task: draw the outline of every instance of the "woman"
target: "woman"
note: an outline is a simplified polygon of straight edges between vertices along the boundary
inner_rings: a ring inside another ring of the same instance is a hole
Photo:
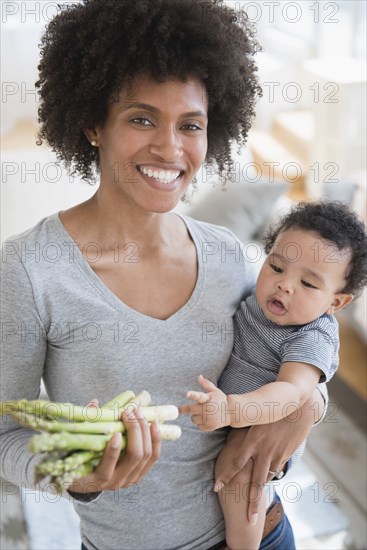
[[[50,399],[85,404],[94,396],[103,403],[124,389],[149,390],[155,403],[185,403],[184,392],[201,373],[216,383],[229,357],[233,342],[231,332],[233,315],[242,297],[249,293],[255,282],[249,265],[229,254],[224,263],[215,250],[221,246],[231,249],[239,242],[230,231],[172,214],[204,161],[215,163],[222,174],[230,164],[231,140],[245,141],[259,91],[252,57],[258,48],[247,21],[216,1],[184,0],[85,0],[83,4],[68,7],[51,22],[43,39],[39,82],[41,135],[61,158],[90,182],[96,169],[100,185],[92,199],[43,220],[35,227],[5,243],[3,256],[4,282],[3,319],[9,329],[4,344],[2,400],[37,397],[42,376]],[[80,516],[83,544],[86,549],[219,549],[224,540],[223,518],[213,487],[214,460],[226,441],[224,432],[200,433],[187,417],[179,417],[183,435],[178,442],[160,445],[157,426],[149,427],[138,411],[134,422],[128,422],[128,450],[119,460],[119,435],[113,436],[96,471],[68,487]],[[314,419],[308,403],[298,423],[282,421],[268,429],[264,426],[252,427],[246,435],[239,429],[231,438],[221,480],[231,479],[251,457],[254,461],[253,481],[262,486],[272,470],[280,470],[307,433]],[[2,475],[11,482],[32,484],[36,459],[25,450],[30,433],[8,422],[3,426]],[[293,548],[291,528],[285,518],[264,538],[261,548]],[[225,336],[208,342],[202,331],[207,322],[226,327]],[[58,254],[49,255],[52,245]]]

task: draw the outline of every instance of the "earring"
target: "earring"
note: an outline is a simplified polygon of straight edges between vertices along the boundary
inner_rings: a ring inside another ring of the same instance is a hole
[[[93,140],[89,143],[91,143],[91,145],[95,147],[98,146],[97,142],[94,140]]]

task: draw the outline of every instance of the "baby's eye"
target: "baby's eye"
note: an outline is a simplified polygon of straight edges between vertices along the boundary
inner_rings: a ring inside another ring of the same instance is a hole
[[[132,119],[131,118],[131,123],[132,122],[138,125],[145,126],[151,126],[152,124],[152,123],[149,119],[142,117],[137,117]]]
[[[318,288],[307,281],[302,280],[301,283],[302,281],[303,286],[305,286],[307,288],[317,289]]]
[[[281,268],[274,264],[270,264],[271,269],[277,273],[281,273],[284,271]]]

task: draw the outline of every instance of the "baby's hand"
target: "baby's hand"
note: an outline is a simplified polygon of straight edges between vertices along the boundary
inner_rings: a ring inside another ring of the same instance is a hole
[[[201,431],[211,431],[229,425],[231,420],[227,412],[227,396],[219,389],[212,382],[200,375],[197,380],[206,392],[188,391],[186,395],[187,398],[196,401],[196,404],[188,405],[183,405],[179,408],[180,414],[190,414],[192,422],[196,424]]]

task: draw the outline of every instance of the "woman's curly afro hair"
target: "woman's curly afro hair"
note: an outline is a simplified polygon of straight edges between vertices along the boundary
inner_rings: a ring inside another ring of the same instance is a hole
[[[189,76],[196,77],[204,83],[208,96],[208,150],[206,159],[207,163],[216,163],[221,175],[231,164],[231,140],[244,143],[253,118],[256,100],[261,96],[253,55],[261,49],[256,41],[254,29],[243,12],[236,12],[217,0],[83,0],[82,4],[74,4],[62,11],[50,22],[42,39],[39,78],[36,84],[40,97],[39,120],[40,124],[39,142],[47,141],[59,158],[89,181],[93,176],[93,167],[98,165],[98,152],[86,139],[83,129],[103,125],[106,119],[109,101],[118,98],[122,85],[142,72],[159,82],[174,77],[184,80]]]
[[[268,255],[280,232],[290,229],[298,229],[316,232],[322,238],[336,245],[339,251],[350,250],[351,257],[346,275],[346,283],[341,292],[348,293],[358,296],[367,284],[367,234],[365,224],[347,204],[337,201],[317,201],[319,202],[300,203],[292,208],[290,212],[268,229],[263,238],[265,251]],[[333,261],[331,253],[331,261]]]

